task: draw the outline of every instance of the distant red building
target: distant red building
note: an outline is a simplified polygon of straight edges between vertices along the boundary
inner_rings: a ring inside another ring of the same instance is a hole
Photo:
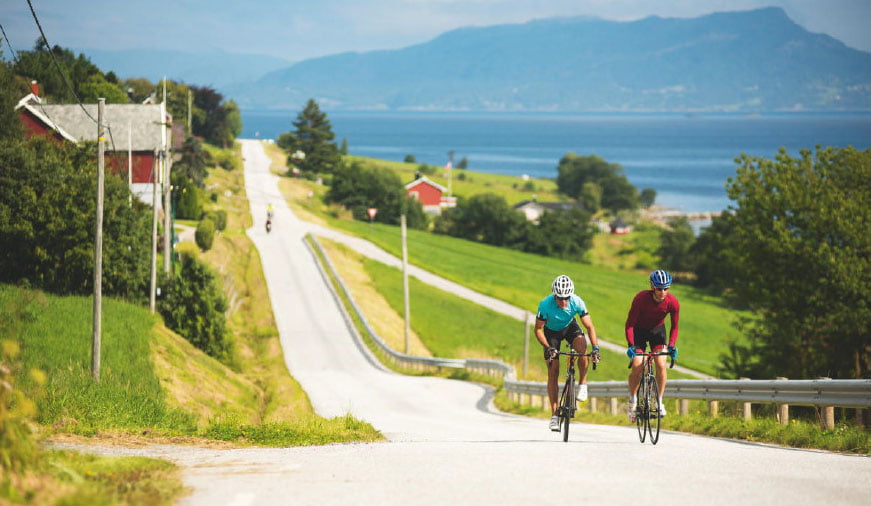
[[[450,197],[442,197],[447,189],[423,176],[405,185],[408,196],[415,198],[420,202],[425,212],[432,214],[440,214],[441,208],[449,205]]]

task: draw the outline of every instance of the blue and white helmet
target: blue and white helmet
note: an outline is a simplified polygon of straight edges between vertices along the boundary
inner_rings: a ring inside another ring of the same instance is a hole
[[[663,270],[656,270],[650,274],[650,281],[654,288],[663,289],[669,288],[672,283],[672,277],[667,271]]]
[[[559,275],[553,282],[552,287],[552,291],[555,296],[564,298],[570,296],[574,294],[574,286],[572,280],[566,275]]]

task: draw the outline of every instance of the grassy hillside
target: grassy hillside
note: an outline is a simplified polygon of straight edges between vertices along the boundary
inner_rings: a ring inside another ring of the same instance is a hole
[[[492,192],[503,196],[510,206],[525,200],[537,199],[542,202],[553,202],[566,200],[564,196],[558,194],[555,180],[531,178],[524,180],[517,177],[458,169],[453,169],[450,184],[444,167],[439,167],[433,174],[422,174],[432,181],[446,188],[450,187],[453,195],[459,197],[470,197],[481,192]],[[398,174],[403,183],[407,183],[413,180],[420,164],[412,163],[395,162],[352,155],[345,156],[347,163],[357,162],[364,166],[386,168]]]
[[[647,250],[656,239],[655,232],[646,229],[638,234],[630,234],[615,241],[614,236],[600,235],[596,237],[597,247],[586,256],[587,263],[569,261],[535,255],[414,230],[408,230],[409,262],[478,291],[534,312],[540,300],[549,293],[550,281],[559,274],[566,273],[574,279],[579,294],[587,304],[601,338],[620,345],[624,343],[624,323],[632,297],[639,291],[648,288],[646,271],[637,268],[651,261]],[[682,303],[679,344],[681,365],[717,376],[721,353],[725,353],[730,342],[743,340],[735,325],[738,317],[749,315],[727,307],[721,299],[689,286],[677,284],[672,290]],[[392,254],[401,257],[400,227],[352,221],[339,209],[324,207],[321,198],[327,187],[299,179],[283,179],[279,184],[296,212],[305,219],[322,223],[370,240]],[[405,171],[413,170],[413,164],[382,162],[385,167]],[[283,159],[277,147],[272,146],[269,150],[275,161],[274,167],[283,167]],[[473,191],[483,191],[486,186],[477,185]],[[519,178],[499,176],[517,182]]]

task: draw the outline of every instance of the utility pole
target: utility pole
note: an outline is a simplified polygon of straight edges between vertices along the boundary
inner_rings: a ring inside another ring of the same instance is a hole
[[[150,300],[150,312],[155,314],[156,304],[156,279],[157,245],[157,225],[158,221],[157,208],[157,186],[156,175],[159,169],[159,152],[155,149],[155,155],[152,167],[152,210],[153,214],[152,223],[152,246],[151,269]]]
[[[406,218],[405,214],[401,214],[401,230],[402,248],[403,284],[404,302],[405,324],[405,353],[410,354],[410,308],[409,299],[408,276],[408,260],[406,234]]]
[[[187,98],[187,136],[192,136],[192,93],[190,89],[188,89]]]
[[[164,211],[164,270],[165,274],[169,274],[170,270],[173,233],[171,219],[171,187],[170,183],[171,165],[172,162],[170,152],[172,142],[171,127],[167,120],[168,114],[165,99],[161,111],[163,115],[161,126],[162,130],[163,166],[163,187],[164,203],[163,207]]]
[[[132,207],[132,189],[133,191],[132,182],[132,122],[128,120],[128,188],[130,189],[130,193],[128,197],[128,203],[129,207]]]
[[[449,160],[448,167],[449,165],[448,176],[448,196],[451,197],[452,195],[452,173],[453,169],[454,151],[452,150],[448,152]]]
[[[98,161],[97,200],[95,234],[94,277],[93,329],[92,350],[92,361],[91,365],[93,381],[99,382],[100,376],[101,326],[102,300],[102,238],[104,198],[104,152],[105,148],[104,115],[105,98],[98,98],[98,116],[97,123],[98,131]]]

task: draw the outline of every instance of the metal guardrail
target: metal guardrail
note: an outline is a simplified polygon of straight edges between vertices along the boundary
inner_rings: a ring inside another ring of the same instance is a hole
[[[871,380],[746,380],[668,380],[664,398],[670,398],[714,401],[737,401],[742,402],[867,408],[871,406]],[[588,382],[588,392],[591,397],[627,397],[627,383],[623,381],[608,381],[606,382]],[[510,392],[535,396],[547,396],[546,383],[540,382],[516,381],[509,384],[506,380],[506,389]]]
[[[871,408],[871,380],[834,380],[830,379],[808,380],[716,380],[669,380],[664,397],[669,398],[715,401],[737,401],[747,403],[766,403],[837,407]],[[350,303],[352,308],[377,346],[398,363],[417,366],[442,367],[464,369],[492,376],[502,375],[505,389],[512,397],[519,398],[521,394],[546,398],[547,387],[545,382],[518,381],[513,366],[497,360],[471,359],[453,359],[415,356],[396,352],[385,343],[371,327],[315,237],[309,236],[325,261],[326,266]],[[612,398],[627,397],[627,385],[625,381],[588,382],[588,396],[595,398]],[[343,305],[339,304],[352,331],[356,334],[356,329]],[[311,251],[323,276],[328,277],[317,254]],[[328,284],[333,291],[332,283]]]

